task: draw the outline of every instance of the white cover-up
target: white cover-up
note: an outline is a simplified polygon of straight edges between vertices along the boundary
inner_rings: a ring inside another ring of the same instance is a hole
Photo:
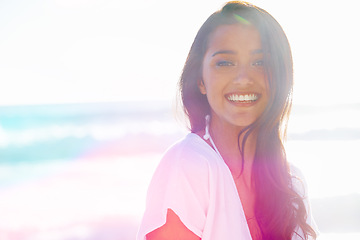
[[[186,227],[203,240],[252,240],[241,202],[231,173],[225,162],[222,159],[202,138],[195,134],[189,133],[186,137],[169,148],[160,162],[154,174],[148,189],[146,204],[146,209],[138,232],[137,240],[145,240],[148,233],[164,225],[166,221],[167,210],[170,209],[176,213]],[[292,167],[292,174],[299,177],[303,182],[294,178],[293,183],[293,188],[304,197],[305,204],[308,214],[307,222],[316,230],[316,226],[312,218],[307,196],[306,185],[301,174],[296,168]],[[294,233],[293,240],[302,239]],[[298,234],[304,235],[298,227]]]

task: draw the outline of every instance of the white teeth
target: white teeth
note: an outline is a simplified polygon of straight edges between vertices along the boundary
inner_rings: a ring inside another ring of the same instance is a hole
[[[229,96],[228,95],[228,100],[233,101],[256,101],[258,98],[259,97],[255,94],[251,94],[241,95],[233,94]]]

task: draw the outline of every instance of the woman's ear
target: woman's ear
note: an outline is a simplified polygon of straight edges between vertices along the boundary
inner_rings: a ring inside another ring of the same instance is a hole
[[[199,80],[198,83],[198,87],[201,93],[205,95],[206,95],[206,90],[203,80]]]

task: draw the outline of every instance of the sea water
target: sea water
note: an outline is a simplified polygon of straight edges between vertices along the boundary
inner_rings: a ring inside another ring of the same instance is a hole
[[[133,239],[144,208],[147,186],[163,152],[175,141],[186,135],[186,128],[175,121],[171,103],[163,102],[125,102],[121,103],[98,103],[0,107],[0,240],[15,239],[110,239]],[[360,176],[357,172],[360,158],[358,152],[360,145],[360,104],[325,107],[295,106],[289,126],[288,140],[286,145],[288,160],[301,169],[306,178],[315,218],[322,233],[321,239],[358,239],[360,230]]]

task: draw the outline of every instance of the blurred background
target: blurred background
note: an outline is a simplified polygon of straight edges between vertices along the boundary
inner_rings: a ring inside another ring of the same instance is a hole
[[[163,0],[145,1],[83,0],[0,0],[0,240],[97,240],[134,239],[145,204],[146,190],[154,170],[165,149],[188,132],[184,124],[176,120],[176,85],[189,49],[197,30],[209,15],[223,5],[225,1],[211,0],[183,1],[171,2]],[[358,18],[354,1],[318,1],[254,0],[253,3],[267,10],[280,22],[286,32],[293,50],[295,77],[294,105],[289,127],[287,147],[288,159],[300,168],[307,179],[314,217],[322,234],[319,240],[346,239],[360,239],[360,173],[358,175],[360,138],[360,104],[358,63],[360,35],[356,33]]]

